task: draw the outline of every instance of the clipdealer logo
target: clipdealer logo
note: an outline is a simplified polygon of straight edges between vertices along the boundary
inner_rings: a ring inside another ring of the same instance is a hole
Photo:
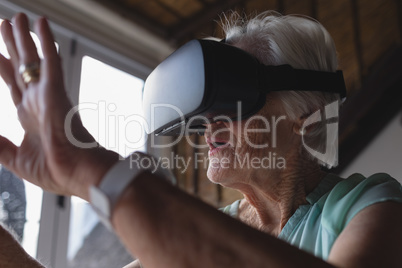
[[[339,100],[325,106],[322,117],[322,111],[318,110],[306,118],[301,128],[302,138],[302,145],[308,153],[317,159],[320,163],[330,167],[338,165],[338,124],[337,120],[339,116]],[[97,103],[86,103],[74,107],[70,110],[65,119],[65,132],[69,141],[76,146],[82,148],[91,148],[99,146],[97,142],[81,142],[74,137],[72,129],[72,117],[82,110],[88,109],[98,112],[98,122],[106,122],[105,126],[109,126],[108,121],[118,122],[118,129],[116,126],[116,131],[122,131],[125,135],[123,140],[112,140],[111,143],[117,145],[119,149],[132,151],[139,145],[131,141],[127,135],[126,131],[129,125],[137,124],[144,133],[149,127],[149,122],[141,115],[135,114],[128,116],[116,115],[109,115],[104,111],[109,111],[105,102]],[[248,145],[254,148],[276,147],[277,135],[277,126],[282,120],[286,120],[286,116],[267,118],[259,115],[255,115],[249,118],[243,129],[236,129],[245,136],[249,132],[261,132],[271,136],[270,144],[253,144],[250,140],[246,140]],[[312,148],[306,141],[305,131],[309,126],[320,122],[324,123],[324,121],[328,123],[325,124],[326,130],[325,149],[323,153],[317,148]],[[167,144],[156,144],[153,135],[151,135],[151,148],[170,148],[182,139],[184,135],[188,130],[190,124],[181,125],[182,130],[181,134],[172,141]],[[259,120],[263,122],[263,129],[251,129],[248,124],[254,120]],[[178,108],[165,104],[160,104],[152,109],[163,107],[165,109],[174,109],[180,116],[184,116]],[[209,145],[201,144],[196,144],[192,142],[189,136],[185,136],[189,144],[195,148],[205,148]],[[194,119],[203,120],[206,124],[211,119],[201,116],[191,118]],[[241,104],[238,102],[238,118],[241,118]],[[226,119],[227,122],[233,122],[230,118],[223,118],[219,117],[219,119]],[[140,145],[147,143],[146,136]],[[278,154],[274,158],[282,160]],[[107,135],[111,131],[105,129]],[[112,135],[115,139],[117,139],[117,135]]]
[[[325,120],[331,123],[326,123],[326,135],[325,152],[320,152],[306,144],[305,139],[305,135],[302,134],[302,142],[304,147],[307,151],[309,153],[319,161],[324,164],[328,167],[332,167],[337,166],[338,162],[338,121],[333,122],[339,118],[339,101],[335,101],[325,106],[325,117],[323,120],[321,114],[321,110],[318,110],[309,116],[304,122],[302,128],[301,133],[305,133],[305,129],[309,126],[315,123]]]

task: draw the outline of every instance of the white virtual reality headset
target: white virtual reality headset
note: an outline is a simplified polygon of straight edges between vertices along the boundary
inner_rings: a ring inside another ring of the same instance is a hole
[[[143,104],[144,115],[147,123],[147,132],[157,135],[171,135],[188,134],[196,132],[203,133],[206,124],[226,119],[237,120],[248,118],[260,110],[265,103],[267,93],[275,91],[316,91],[336,93],[343,99],[347,94],[342,71],[330,72],[294,69],[290,65],[268,66],[261,63],[253,56],[242,50],[226,43],[209,40],[192,40],[177,50],[155,68],[146,80],[144,87]],[[241,107],[241,112],[239,117],[239,103]]]

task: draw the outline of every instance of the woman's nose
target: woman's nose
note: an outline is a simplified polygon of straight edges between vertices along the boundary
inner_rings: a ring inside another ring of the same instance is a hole
[[[202,124],[205,128],[204,133],[207,132],[211,133],[218,129],[222,127],[224,122],[222,121],[214,121],[216,122],[212,122],[208,124]]]

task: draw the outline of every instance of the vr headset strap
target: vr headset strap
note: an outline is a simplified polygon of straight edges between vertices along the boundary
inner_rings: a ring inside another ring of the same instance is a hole
[[[341,99],[346,97],[346,88],[342,71],[330,72],[309,70],[295,69],[289,65],[269,66],[261,64],[259,79],[260,83],[259,87],[263,92],[282,91],[290,90],[295,91],[317,91],[335,93],[340,94]]]

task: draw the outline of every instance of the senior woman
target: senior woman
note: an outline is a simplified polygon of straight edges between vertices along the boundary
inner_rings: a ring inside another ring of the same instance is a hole
[[[116,153],[97,147],[88,149],[75,147],[65,135],[64,120],[71,107],[65,92],[59,58],[46,20],[42,18],[36,23],[36,31],[41,41],[44,56],[40,66],[40,74],[29,74],[27,80],[18,73],[19,65],[40,62],[29,32],[27,18],[19,13],[13,20],[13,26],[7,22],[2,24],[1,30],[11,56],[10,60],[0,57],[0,72],[10,89],[26,134],[21,146],[17,147],[4,138],[0,137],[0,162],[15,173],[49,191],[66,195],[76,195],[93,203],[98,203],[90,194],[94,186],[101,188],[106,179],[117,185],[127,184],[117,198],[108,216],[113,228],[131,253],[139,258],[144,267],[368,267],[401,267],[402,214],[400,185],[386,174],[378,174],[366,179],[357,174],[345,180],[321,171],[318,163],[306,152],[303,137],[309,137],[312,147],[322,143],[324,130],[320,125],[303,126],[312,113],[337,99],[335,94],[282,92],[267,94],[265,105],[251,121],[219,122],[208,124],[205,134],[206,140],[210,146],[208,176],[211,181],[241,191],[245,198],[224,209],[231,217],[220,212],[178,189],[164,179],[167,175],[162,172],[152,173],[142,169],[130,174],[136,179],[127,181],[124,174],[112,172],[121,164]],[[333,41],[323,27],[310,19],[291,16],[280,16],[266,13],[248,21],[226,27],[226,42],[249,52],[266,65],[292,64],[293,68],[335,71],[337,64]],[[282,157],[285,165],[275,168],[260,166],[236,166],[236,161],[243,158],[262,159],[270,153]],[[264,118],[279,118],[285,115],[286,119],[277,122],[275,147],[267,134],[256,130],[264,128]],[[94,141],[77,117],[72,124],[74,136],[88,143]],[[128,267],[141,267],[137,260]],[[240,128],[252,130],[238,133]]]

